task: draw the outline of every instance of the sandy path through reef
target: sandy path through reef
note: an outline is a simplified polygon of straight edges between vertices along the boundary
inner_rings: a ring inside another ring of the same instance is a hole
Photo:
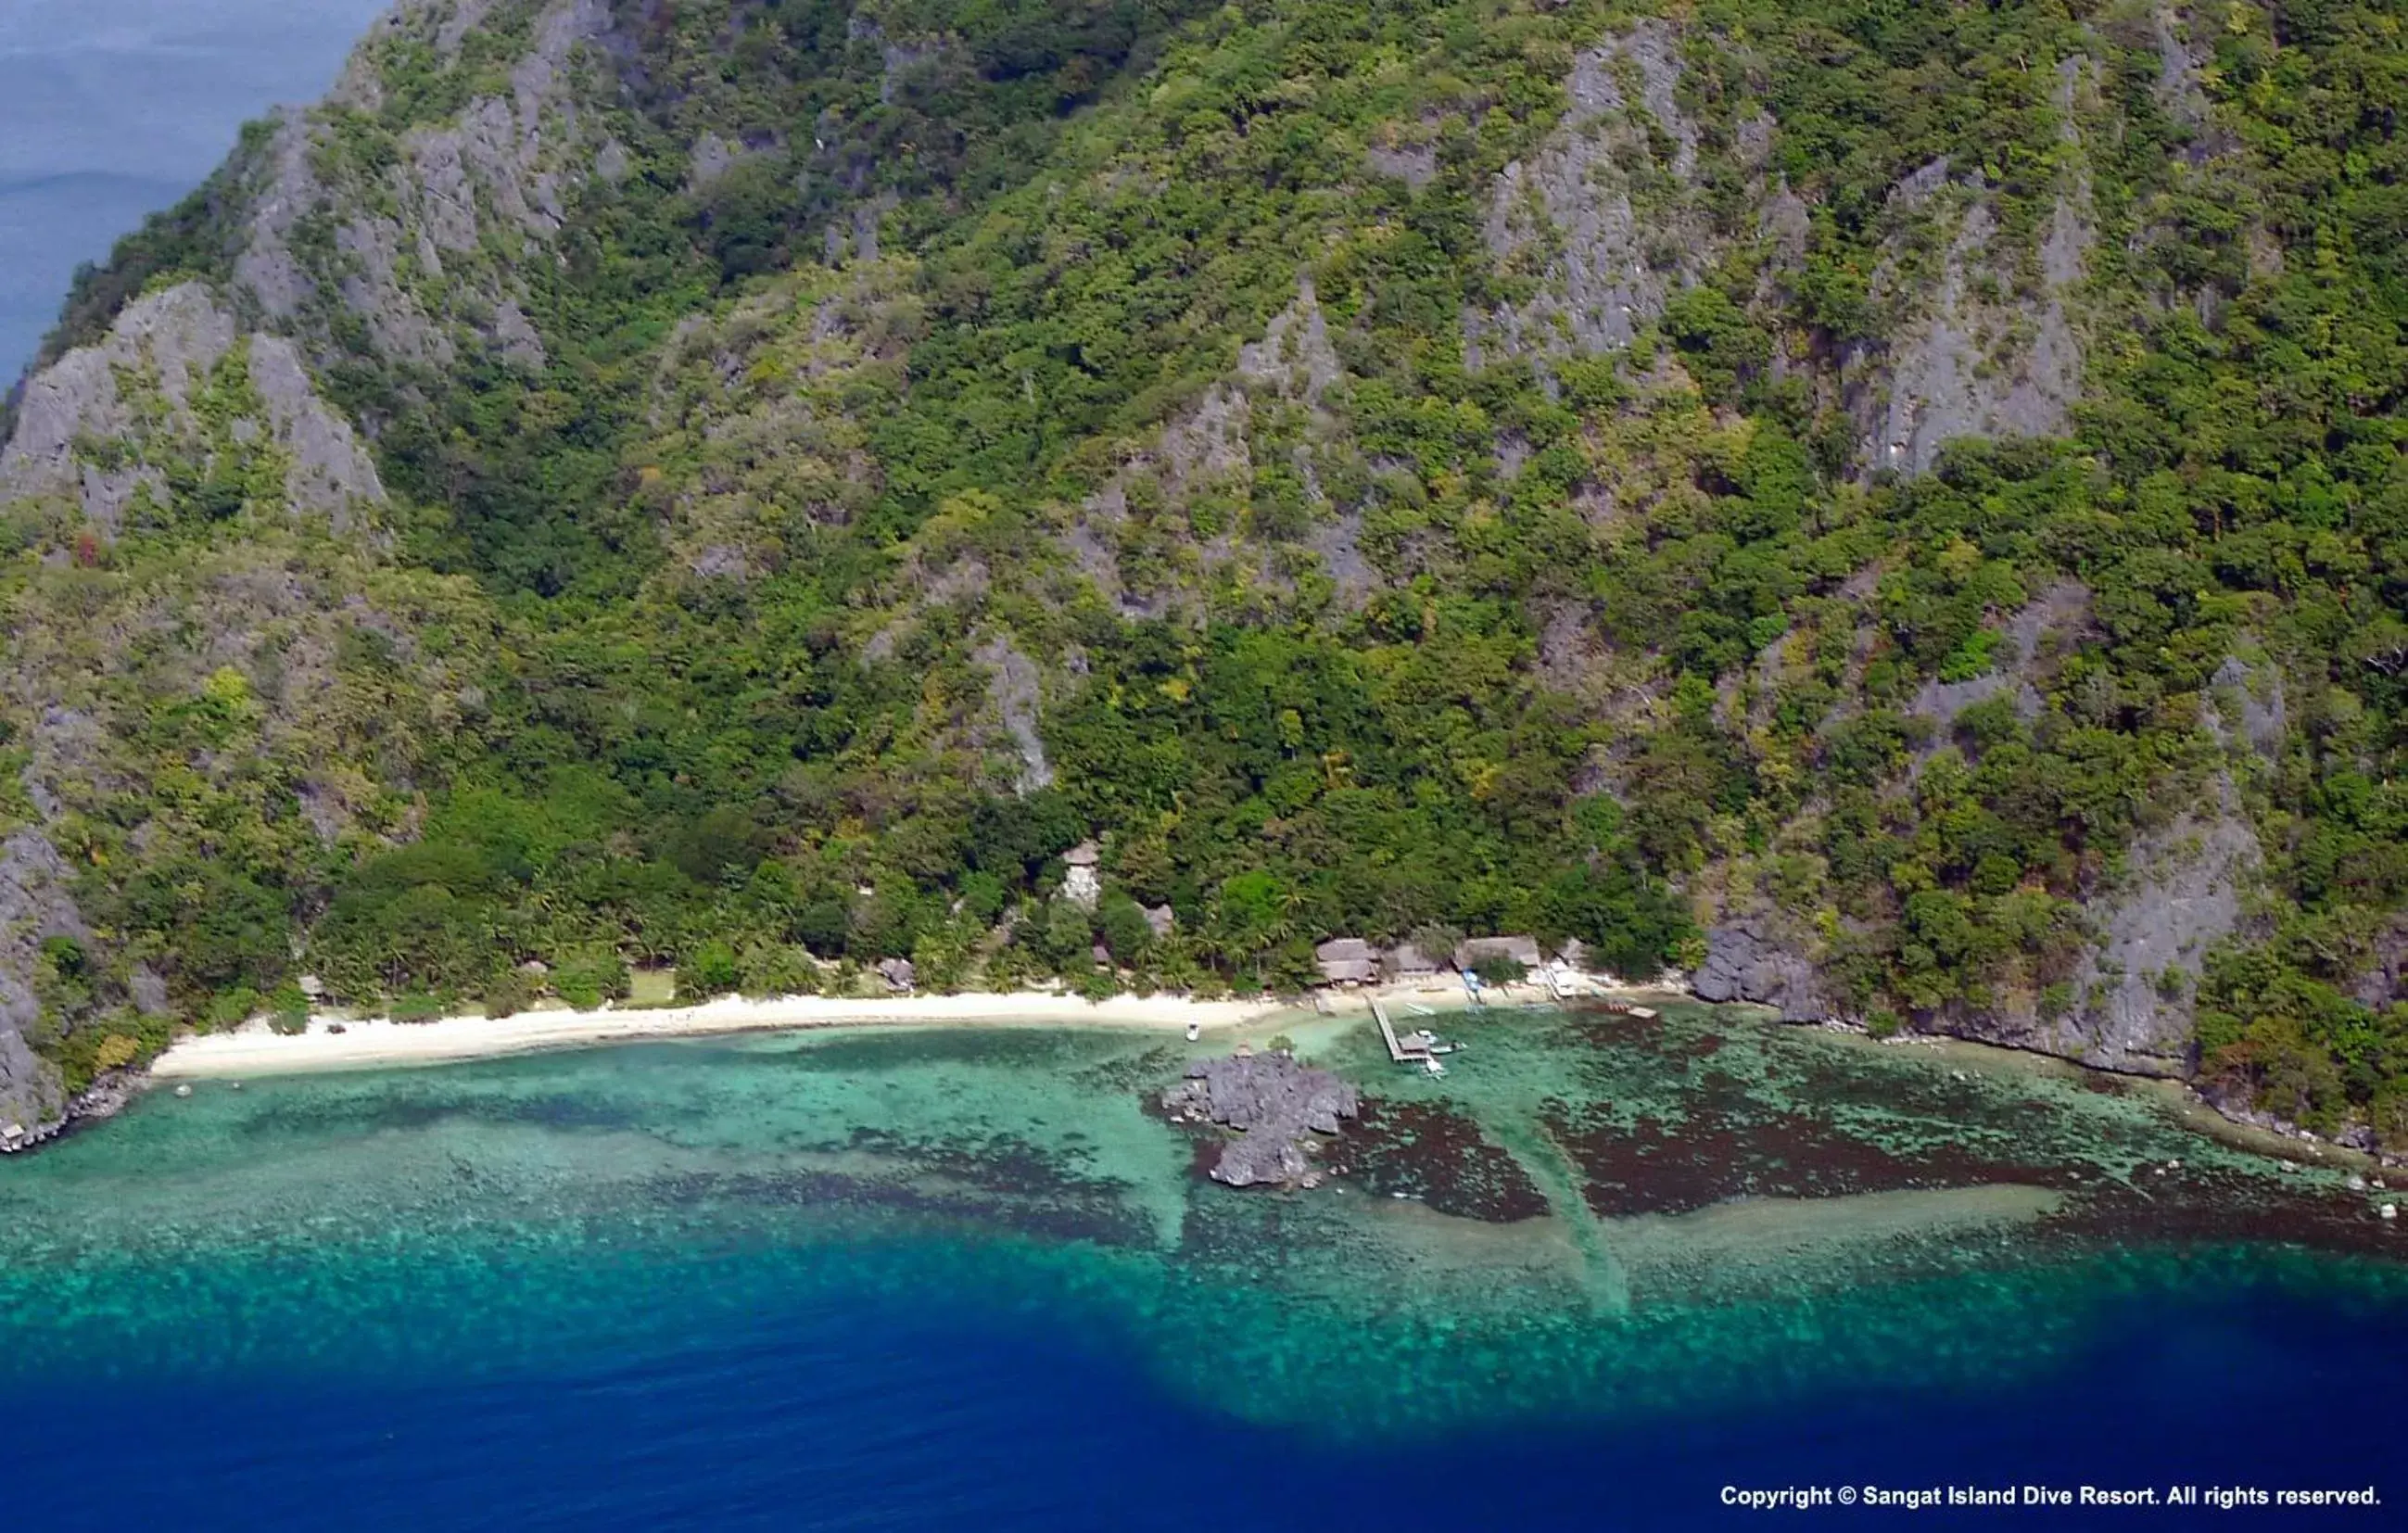
[[[871,999],[800,996],[752,999],[727,997],[691,1007],[532,1010],[503,1018],[462,1015],[418,1024],[318,1014],[303,1033],[281,1036],[257,1020],[233,1031],[183,1038],[152,1063],[151,1075],[163,1078],[222,1077],[454,1061],[548,1048],[648,1039],[764,1030],[896,1024],[1107,1026],[1181,1032],[1192,1023],[1211,1031],[1273,1019],[1290,1009],[1277,1001],[1202,1001],[1181,996],[1117,996],[1099,1003],[1042,992],[909,996]]]

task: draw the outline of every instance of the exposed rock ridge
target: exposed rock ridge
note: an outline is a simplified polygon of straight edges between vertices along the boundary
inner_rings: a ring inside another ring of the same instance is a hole
[[[1533,284],[1530,295],[1465,318],[1467,365],[1478,368],[1486,358],[1607,351],[1628,345],[1640,326],[1661,313],[1670,295],[1696,281],[1711,263],[1710,226],[1689,206],[1700,131],[1676,101],[1682,73],[1674,32],[1663,21],[1645,21],[1580,55],[1566,84],[1569,104],[1562,120],[1529,160],[1508,163],[1492,186],[1484,236],[1500,269]],[[1649,136],[1636,119],[1644,116],[1672,145],[1669,161],[1657,165]],[[1631,167],[1650,167],[1670,182],[1670,191],[1641,192]],[[1629,101],[1619,74],[1636,75],[1639,99]]]
[[[101,341],[70,351],[28,381],[13,435],[0,452],[0,504],[48,498],[73,503],[87,521],[113,534],[139,500],[162,516],[175,510],[176,492],[162,464],[182,461],[207,474],[225,459],[271,446],[285,507],[324,517],[340,531],[387,498],[375,468],[348,423],[320,399],[290,342],[279,337],[240,334],[232,316],[196,281],[145,294],[124,308]],[[215,409],[231,415],[220,421],[202,406],[205,394]]]
[[[1835,1015],[1840,1010],[1813,963],[1800,953],[1801,944],[1787,936],[1775,917],[1758,912],[1728,921],[1709,929],[1707,959],[1691,978],[1691,989],[1701,999],[1717,1003],[1742,1001],[1775,1007],[1786,1022],[1817,1022]]]
[[[388,362],[437,369],[453,363],[463,339],[526,366],[541,365],[543,348],[524,312],[525,284],[517,264],[538,253],[564,225],[567,194],[595,166],[574,86],[577,50],[609,37],[613,19],[607,0],[552,0],[531,19],[528,48],[509,73],[506,92],[477,94],[446,122],[416,125],[399,135],[395,158],[373,186],[326,179],[347,121],[370,121],[384,103],[380,59],[403,43],[423,43],[455,64],[466,32],[495,9],[490,0],[419,0],[391,14],[356,51],[336,93],[319,108],[282,112],[251,176],[250,222],[234,267],[236,285],[273,323],[303,333],[311,355],[330,354],[336,347],[322,306],[337,303],[363,322],[370,345]],[[328,226],[336,257],[330,265],[312,257],[305,230]]]
[[[976,659],[990,672],[989,701],[1018,754],[1019,766],[1014,780],[1017,790],[1025,794],[1051,785],[1054,776],[1039,732],[1040,671],[1008,636],[996,636],[976,652]]]
[[[2060,1015],[2005,1014],[1971,1018],[1954,1029],[1970,1037],[2055,1054],[2087,1065],[2129,1073],[2185,1075],[2190,1070],[2196,987],[2208,950],[2237,929],[2243,892],[2262,861],[2258,838],[2239,811],[2229,781],[2219,779],[2210,801],[2136,838],[2124,855],[2125,873],[2113,891],[2086,907],[2099,937],[2072,976],[2073,1005]]]
[[[1859,451],[1867,467],[1918,474],[1934,466],[1944,445],[1958,438],[2051,435],[2062,430],[2080,388],[2086,353],[2071,306],[2096,236],[2088,176],[2080,160],[2080,93],[2090,74],[2088,61],[2071,57],[2058,65],[2055,93],[2061,136],[2073,164],[2056,197],[2038,250],[2036,283],[2019,283],[2015,251],[2000,248],[1993,192],[1977,174],[1952,181],[1947,160],[1934,161],[1900,181],[1891,195],[1891,214],[1900,226],[1873,284],[1877,301],[1902,304],[1906,295],[1904,250],[1918,224],[1950,229],[1937,277],[1911,283],[1929,297],[1917,318],[1889,344],[1878,370],[1878,385],[1857,379],[1858,416],[1868,428]]]
[[[1169,589],[1215,582],[1286,586],[1262,539],[1240,537],[1242,514],[1265,468],[1292,471],[1312,513],[1301,540],[1319,556],[1342,605],[1354,605],[1378,579],[1354,544],[1360,508],[1332,505],[1322,485],[1318,457],[1342,428],[1327,396],[1345,375],[1310,275],[1302,275],[1295,297],[1267,322],[1262,338],[1240,346],[1233,370],[1163,424],[1153,440],[1129,451],[1107,482],[1082,503],[1059,539],[1076,566],[1125,617],[1162,617],[1173,609]],[[1258,440],[1272,450],[1258,462]]]
[[[39,832],[24,828],[0,841],[0,1138],[11,1126],[21,1129],[22,1140],[45,1137],[64,1120],[68,1101],[57,1068],[33,1053],[24,1038],[41,1020],[41,1001],[35,986],[41,943],[53,937],[81,938],[90,935],[67,891],[73,873],[50,841]]]

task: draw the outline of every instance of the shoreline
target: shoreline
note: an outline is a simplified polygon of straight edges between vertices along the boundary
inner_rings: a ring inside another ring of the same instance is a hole
[[[186,1081],[450,1063],[552,1049],[754,1032],[888,1026],[1085,1026],[1183,1033],[1192,1024],[1204,1034],[1224,1036],[1277,1024],[1369,1013],[1373,998],[1396,1005],[1436,998],[1445,1010],[1459,1008],[1462,990],[1451,981],[1417,979],[1297,997],[1204,1000],[1180,994],[1121,995],[1095,1003],[1071,994],[1033,990],[855,997],[798,996],[755,998],[730,996],[690,1006],[538,1008],[494,1019],[473,1012],[407,1023],[332,1011],[314,1012],[302,1034],[277,1034],[259,1017],[225,1032],[186,1034],[148,1064],[153,1081]],[[1584,980],[1600,993],[1631,996],[1670,994],[1590,975]],[[1514,1006],[1544,998],[1536,986],[1514,985],[1499,991],[1500,999]]]
[[[1071,994],[1029,990],[874,997],[726,996],[692,1006],[534,1009],[498,1019],[469,1012],[411,1024],[331,1012],[314,1013],[304,1034],[279,1035],[257,1017],[232,1031],[181,1036],[140,1072],[150,1081],[174,1082],[439,1065],[558,1049],[746,1033],[895,1026],[1090,1026],[1183,1034],[1188,1025],[1223,1037],[1290,1019],[1297,1023],[1369,1013],[1373,997],[1394,1005],[1436,999],[1441,1011],[1461,1009],[1461,989],[1445,980],[1415,979],[1289,997],[1207,1001],[1182,995],[1118,996],[1095,1003]],[[2160,1087],[2200,1132],[2275,1158],[2400,1168],[2408,1158],[2336,1142],[2277,1119],[2238,1115],[2190,1081],[2096,1066],[2058,1054],[1942,1033],[1886,1040],[2016,1056],[2040,1066]],[[1593,972],[1580,977],[1594,996],[1712,1005],[1684,986],[1628,983]],[[69,1111],[50,1132],[8,1147],[30,1150],[82,1117],[108,1117],[126,1094],[122,1088],[107,1112]],[[1496,992],[1506,1005],[1546,1004],[1537,986],[1514,985]]]
[[[279,1034],[257,1018],[231,1031],[180,1037],[149,1065],[153,1080],[182,1081],[451,1063],[540,1051],[652,1039],[845,1027],[978,1025],[1096,1026],[1183,1033],[1189,1025],[1221,1033],[1295,1013],[1301,1009],[1281,999],[1206,1001],[1182,996],[1119,996],[1094,1003],[1072,995],[1023,990],[864,998],[813,996],[724,997],[692,1006],[532,1010],[495,1019],[473,1013],[408,1023],[321,1011],[301,1034]]]

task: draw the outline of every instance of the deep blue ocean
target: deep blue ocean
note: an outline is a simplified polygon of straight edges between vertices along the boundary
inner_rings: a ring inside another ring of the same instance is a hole
[[[1612,1091],[1677,1104],[1706,1026],[1722,1035],[1715,1076],[1892,1102],[1865,1142],[1908,1143],[1919,1088],[1940,1082],[1958,1140],[2000,1132],[2169,1201],[2172,1153],[2210,1203],[2337,1210],[2362,1251],[2317,1254],[2278,1239],[2047,1241],[2047,1209],[1972,1188],[1743,1199],[1677,1217],[1606,1218],[1584,1247],[1556,1219],[1485,1224],[1352,1183],[1310,1194],[1240,1193],[1198,1181],[1179,1130],[1140,1110],[1145,1084],[1178,1075],[1178,1049],[1099,1033],[798,1035],[594,1050],[421,1070],[198,1083],[0,1168],[0,1517],[31,1528],[1313,1529],[1671,1528],[1869,1517],[1941,1526],[2029,1522],[2408,1527],[2396,1509],[1731,1510],[1724,1487],[2368,1488],[2404,1497],[2397,1411],[2408,1373],[2408,1271],[2338,1174],[2280,1165],[2201,1139],[2152,1104],[2016,1069],[1973,1075],[1799,1031],[1670,1016],[1652,1054],[1518,1016],[1459,1024],[1479,1047],[1442,1082],[1378,1076],[1374,1042],[1337,1030],[1308,1044],[1397,1093],[1456,1104],[1534,1159],[1515,1115],[1527,1082],[1578,1096],[1585,1059]],[[1615,1271],[1612,1303],[1579,1281]]]
[[[1334,1447],[1182,1404],[1108,1353],[1079,1344],[1075,1315],[1036,1316],[1007,1331],[822,1296],[812,1308],[694,1338],[685,1351],[638,1367],[579,1368],[497,1384],[409,1388],[283,1386],[242,1378],[167,1390],[127,1382],[56,1386],[11,1411],[5,1440],[9,1520],[44,1527],[644,1528],[691,1526],[787,1528],[1679,1528],[1799,1515],[1726,1511],[1721,1487],[1825,1484],[2400,1486],[2396,1404],[2408,1373],[2408,1325],[2348,1320],[2286,1300],[2135,1310],[2127,1332],[2060,1373],[2014,1389],[1972,1394],[1831,1395],[1780,1410],[1587,1431],[1520,1427],[1508,1437],[1466,1430],[1386,1450]],[[1996,1526],[2004,1516],[2128,1525],[2209,1517],[2210,1512],[1858,1511],[1854,1517],[1909,1518],[1916,1526]],[[2247,1526],[2404,1526],[2408,1515],[2385,1510],[2229,1512]]]

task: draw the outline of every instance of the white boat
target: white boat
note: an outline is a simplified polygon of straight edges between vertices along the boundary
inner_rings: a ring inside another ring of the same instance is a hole
[[[1186,1039],[1191,1042],[1197,1041],[1200,1038],[1200,1023],[1191,1020],[1186,1025],[1185,1034]]]
[[[1446,1072],[1443,1065],[1436,1057],[1426,1057],[1424,1061],[1425,1067],[1428,1074],[1434,1077],[1443,1076]]]
[[[1430,1016],[1436,1014],[1433,1009],[1415,1003],[1408,1002],[1404,1004],[1405,1010],[1412,1014],[1423,1016]]]

